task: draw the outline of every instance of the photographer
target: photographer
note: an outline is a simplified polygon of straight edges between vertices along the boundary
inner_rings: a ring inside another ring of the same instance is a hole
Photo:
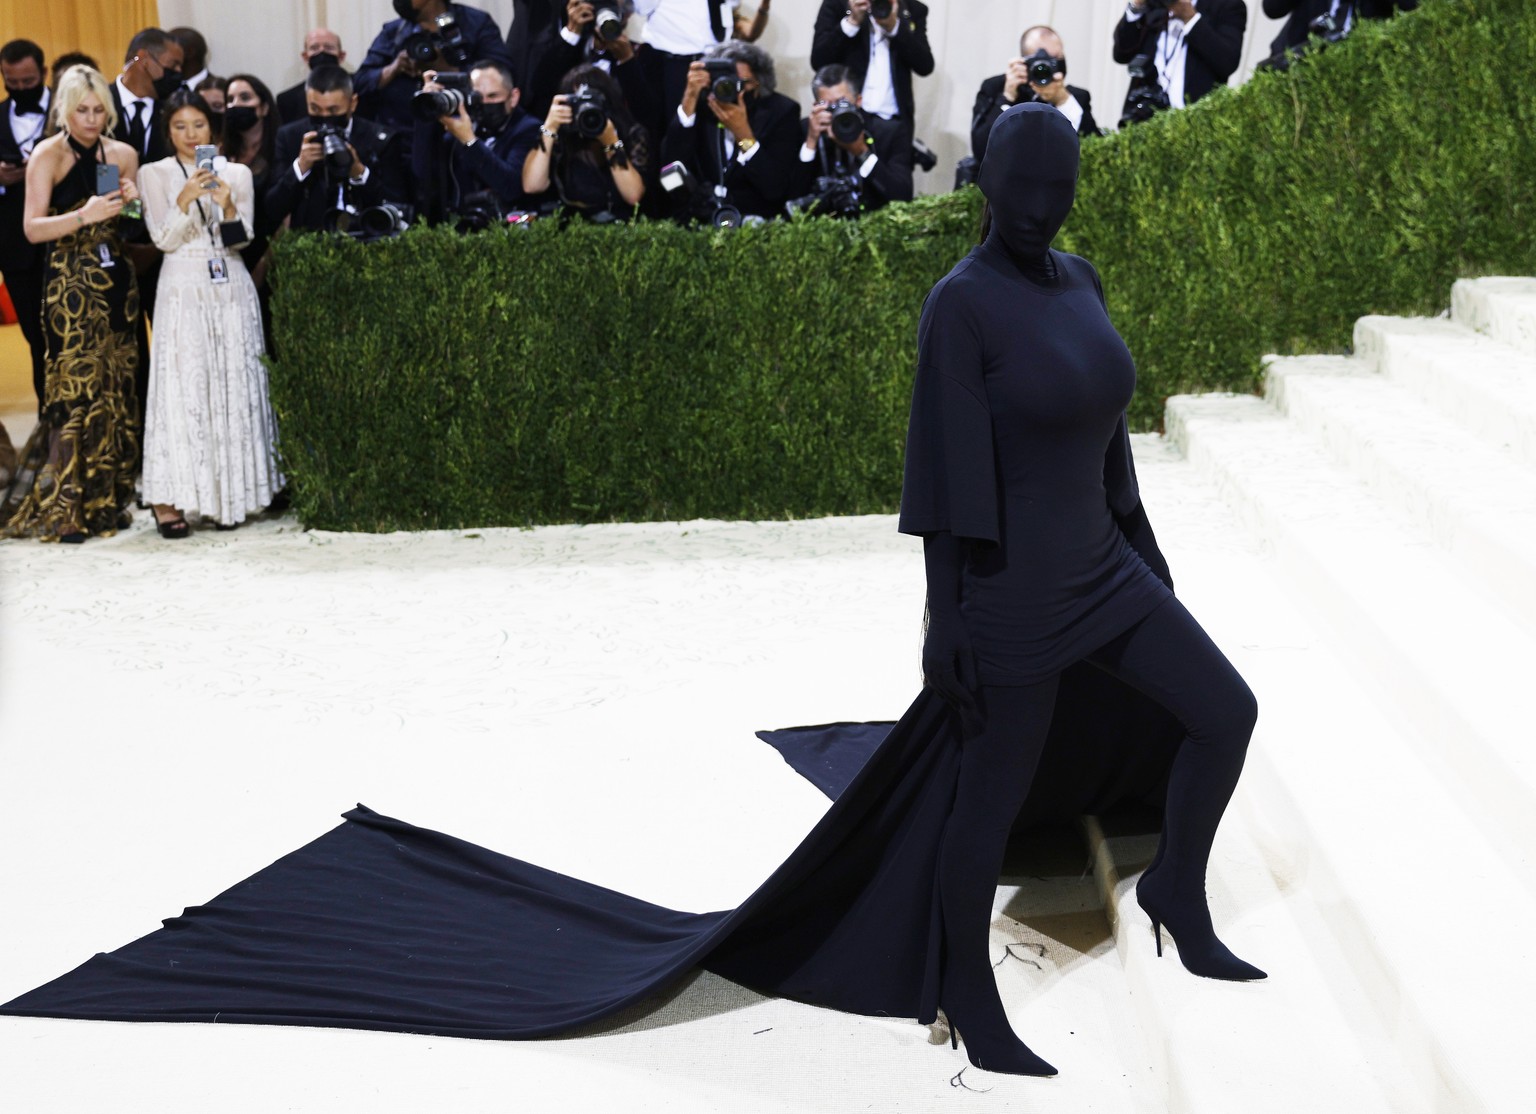
[[[914,119],[913,75],[929,76],[936,66],[926,32],[928,6],[918,0],[822,0],[814,25],[810,63],[817,69],[833,64],[845,64],[862,87],[866,112],[886,119],[899,118],[911,124]]]
[[[634,6],[632,0],[598,3],[593,0],[564,0],[563,8],[565,19],[545,50],[530,81],[528,110],[545,116],[564,76],[577,66],[591,64],[608,73],[621,88],[629,114],[653,137],[659,136],[666,123],[653,76],[625,31]],[[617,19],[606,18],[600,27],[597,20],[599,12]]]
[[[354,114],[358,100],[350,76],[338,66],[313,69],[305,82],[308,118],[287,124],[277,131],[275,179],[267,190],[264,218],[269,233],[287,217],[292,228],[329,232],[347,224],[338,215],[389,201],[400,203],[408,199],[395,133]]]
[[[1418,6],[1418,0],[1263,0],[1262,9],[1266,16],[1273,19],[1285,18],[1286,22],[1272,44],[1272,55],[1263,65],[1273,68],[1284,68],[1290,58],[1301,53],[1313,42],[1338,42],[1351,31],[1357,19],[1386,18],[1398,10],[1412,10]]]
[[[973,154],[979,163],[983,158],[989,133],[998,116],[1009,108],[1035,100],[1050,104],[1063,113],[1081,138],[1101,134],[1091,111],[1091,98],[1088,91],[1066,83],[1067,63],[1063,41],[1054,29],[1041,25],[1027,29],[1021,37],[1018,56],[1008,62],[1006,73],[987,78],[979,89],[972,111],[971,137]]]
[[[493,18],[485,11],[445,0],[392,0],[398,18],[384,24],[354,76],[355,89],[371,118],[388,127],[403,130],[408,135],[413,123],[411,102],[421,76],[428,68],[438,73],[464,71],[475,58],[511,65],[506,45]]]
[[[912,128],[905,120],[884,120],[863,110],[857,78],[845,65],[833,64],[820,69],[811,82],[815,101],[803,125],[805,139],[799,151],[801,170],[793,191],[800,196],[800,207],[823,213],[850,216],[880,208],[891,201],[907,201],[913,198]]]
[[[0,46],[0,73],[4,79],[5,99],[0,102],[0,274],[12,299],[22,333],[30,349],[33,389],[41,409],[44,391],[45,343],[42,320],[44,253],[23,234],[26,168],[34,147],[44,138],[52,96],[44,81],[44,55],[40,45],[21,38]]]
[[[645,174],[650,167],[649,136],[629,113],[617,83],[594,64],[573,68],[561,82],[543,126],[538,129],[539,139],[523,165],[522,184],[527,195],[541,194],[553,186],[563,207],[599,223],[630,218],[645,196]]]
[[[723,201],[741,214],[769,219],[781,215],[799,165],[796,149],[803,143],[797,102],[775,91],[776,77],[772,57],[754,45],[731,39],[708,50],[704,60],[692,63],[676,117],[662,143],[661,164],[679,162],[702,187],[724,186]],[[673,200],[679,216],[688,217],[695,197],[680,197]]]
[[[1133,81],[1122,113],[1129,119],[1145,119],[1146,111],[1137,111],[1139,101],[1144,107],[1149,87],[1166,97],[1166,107],[1181,108],[1197,101],[1219,84],[1224,84],[1239,67],[1247,19],[1245,0],[1131,0],[1113,32],[1113,58],[1116,63],[1132,66]],[[1137,69],[1145,70],[1146,78],[1136,78]]]
[[[427,70],[422,90],[415,96],[418,106],[413,169],[424,211],[433,223],[460,209],[466,197],[488,191],[503,211],[518,207],[522,198],[522,169],[526,156],[539,139],[539,122],[519,107],[520,94],[509,68],[497,62],[484,59],[473,64],[468,75],[440,75]],[[445,106],[454,108],[450,114],[438,114]]]

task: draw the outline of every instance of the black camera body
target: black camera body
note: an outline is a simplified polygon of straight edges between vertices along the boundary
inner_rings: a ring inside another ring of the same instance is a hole
[[[1343,18],[1331,12],[1326,12],[1309,23],[1307,28],[1309,37],[1320,40],[1325,43],[1338,43],[1348,35],[1349,31]]]
[[[706,183],[699,182],[682,162],[673,162],[661,167],[660,182],[669,194],[681,197],[689,218],[716,228],[737,228],[744,223],[742,213],[727,201],[722,191]]]
[[[893,7],[893,0],[872,0],[871,7],[871,15],[874,19],[881,20],[888,19],[892,13]]]
[[[1126,106],[1120,120],[1120,127],[1149,120],[1160,111],[1167,110],[1170,106],[1169,96],[1160,85],[1156,66],[1150,53],[1143,53],[1134,57],[1127,67],[1132,80],[1127,96]]]
[[[1058,74],[1065,76],[1066,64],[1064,59],[1057,59],[1041,48],[1026,59],[1029,84],[1041,87],[1051,84]]]
[[[609,119],[609,105],[601,92],[585,84],[580,84],[572,93],[567,95],[566,103],[572,112],[572,122],[561,129],[582,139],[593,140],[601,136],[605,130]]]
[[[786,211],[791,215],[802,213],[817,214],[838,217],[857,217],[863,210],[863,179],[856,174],[819,176],[813,192],[803,197],[789,200],[785,204]]]
[[[835,140],[842,144],[849,144],[854,142],[864,134],[865,126],[863,115],[857,105],[845,98],[840,98],[831,102],[827,106],[831,113],[829,132]]]
[[[437,91],[418,90],[412,97],[412,111],[418,119],[427,120],[456,115],[463,106],[472,114],[480,107],[482,100],[481,95],[473,91],[469,75],[461,73],[443,73],[436,76],[436,83],[443,87]]]
[[[469,48],[454,16],[448,11],[435,19],[435,30],[429,32],[417,31],[406,38],[401,47],[413,61],[420,65],[429,65],[439,54],[447,63],[461,68],[470,62]]]
[[[615,41],[624,33],[627,22],[627,15],[619,4],[603,5],[597,9],[593,26],[594,34],[601,42],[610,43]]]
[[[707,89],[708,93],[721,103],[734,104],[740,100],[743,84],[738,72],[736,62],[729,59],[705,59],[703,63],[709,78]]]
[[[318,126],[315,131],[322,148],[321,164],[327,177],[344,177],[349,176],[353,156],[348,148],[344,124],[325,123]]]

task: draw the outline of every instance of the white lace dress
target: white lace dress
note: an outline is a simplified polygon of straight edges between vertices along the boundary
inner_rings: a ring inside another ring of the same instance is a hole
[[[138,178],[148,231],[165,256],[158,283],[152,337],[141,489],[145,502],[173,505],[194,522],[199,515],[231,526],[264,509],[284,484],[275,453],[276,427],[269,399],[258,292],[236,248],[225,246],[220,233],[221,209],[208,197],[183,213],[175,202],[192,169],[173,156],[142,167]],[[253,182],[248,167],[228,162],[217,170],[222,180],[227,181],[247,240],[254,230]],[[220,261],[229,281],[216,284],[209,275],[211,260]]]

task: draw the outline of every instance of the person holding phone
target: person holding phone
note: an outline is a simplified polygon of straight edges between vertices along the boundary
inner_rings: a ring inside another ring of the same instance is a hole
[[[234,528],[269,505],[283,485],[275,450],[276,428],[268,395],[260,305],[256,288],[238,249],[252,239],[255,227],[253,178],[249,167],[219,156],[212,111],[200,94],[183,89],[168,96],[161,120],[172,155],[142,168],[146,228],[165,260],[159,283],[144,443],[142,497],[152,505],[160,536],[177,540],[191,533],[190,519],[208,518],[220,528]]]
[[[127,524],[139,459],[140,433],[137,398],[139,293],[132,265],[125,255],[120,226],[139,203],[137,154],[131,146],[109,137],[116,120],[109,87],[99,71],[76,65],[62,74],[52,107],[52,123],[60,130],[36,144],[26,166],[23,232],[29,242],[46,246],[43,268],[44,390],[39,424],[25,448],[0,513],[0,536],[78,543],[92,536],[109,536]]]

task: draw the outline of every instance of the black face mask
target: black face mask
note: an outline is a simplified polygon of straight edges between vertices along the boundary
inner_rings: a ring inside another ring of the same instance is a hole
[[[474,111],[475,131],[477,135],[485,136],[498,132],[507,122],[510,115],[507,105],[503,103],[496,104],[482,104]]]
[[[15,105],[17,112],[23,114],[36,113],[40,111],[42,98],[46,90],[45,86],[39,85],[29,89],[21,89],[5,86],[5,92]]]
[[[344,132],[350,120],[349,115],[319,116],[311,114],[308,118],[312,130],[318,130],[322,127],[327,126],[334,127]]]
[[[155,98],[162,100],[168,97],[181,87],[183,79],[181,71],[173,69],[164,69],[161,77],[154,79],[154,86]]]
[[[1042,259],[1073,206],[1079,158],[1079,141],[1074,128],[1057,108],[1038,102],[1025,104],[1002,113],[992,128],[977,183],[991,206],[992,228],[987,241],[997,241],[1019,261]]]
[[[336,66],[340,65],[340,59],[337,55],[322,51],[312,54],[309,59],[308,65],[311,70],[319,69],[324,66]]]
[[[408,22],[417,22],[418,16],[413,5],[412,0],[393,0],[393,7],[399,17]]]
[[[211,123],[212,131],[215,136],[222,134],[226,118],[226,113],[221,111],[211,111]]]
[[[224,117],[226,129],[232,133],[242,133],[254,126],[258,118],[256,106],[248,105],[233,105],[227,109]]]

